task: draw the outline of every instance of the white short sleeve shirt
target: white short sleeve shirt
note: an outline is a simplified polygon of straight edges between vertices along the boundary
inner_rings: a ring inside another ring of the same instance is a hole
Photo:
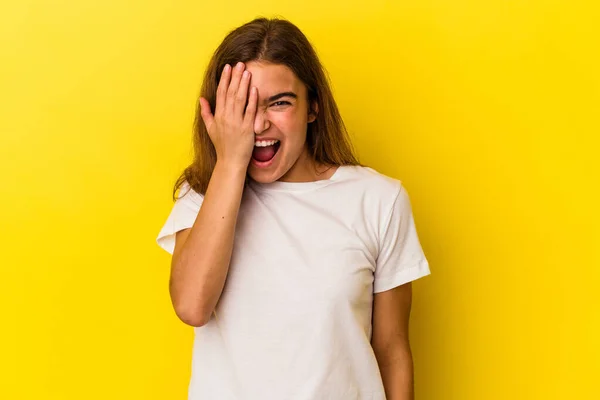
[[[368,167],[342,165],[330,179],[312,182],[276,182],[264,184],[251,181],[244,190],[237,222],[231,263],[222,295],[209,322],[195,331],[189,399],[298,400],[348,400],[352,399],[385,400],[385,394],[376,358],[370,343],[373,294],[387,290],[430,274],[429,266],[419,241],[408,194],[400,181],[386,176]],[[185,184],[157,238],[157,243],[172,255],[177,231],[192,227],[204,197]]]

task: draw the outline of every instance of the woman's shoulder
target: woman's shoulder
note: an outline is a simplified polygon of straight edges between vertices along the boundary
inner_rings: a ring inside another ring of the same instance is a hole
[[[187,180],[186,180],[181,183],[177,196],[177,202],[190,202],[196,205],[200,206],[204,198],[204,196],[193,188]]]
[[[369,192],[370,193],[380,195],[385,198],[394,197],[402,190],[403,186],[402,180],[385,174],[372,167],[357,165],[352,166],[345,166],[345,175],[349,181],[354,183],[359,187]]]

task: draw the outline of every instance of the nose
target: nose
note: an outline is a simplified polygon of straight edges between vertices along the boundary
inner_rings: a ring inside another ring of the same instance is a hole
[[[270,127],[270,123],[269,121],[266,117],[266,112],[260,111],[262,110],[257,110],[254,123],[254,130],[255,134],[259,134],[266,130]]]

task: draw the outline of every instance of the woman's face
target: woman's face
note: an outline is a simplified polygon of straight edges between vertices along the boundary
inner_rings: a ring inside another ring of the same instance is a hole
[[[258,103],[256,116],[254,124],[255,140],[254,152],[248,168],[248,174],[254,180],[261,183],[270,183],[278,180],[292,182],[310,181],[314,179],[314,171],[310,168],[313,164],[306,145],[307,124],[315,120],[316,114],[312,113],[308,105],[307,88],[287,66],[253,61],[246,63],[246,69],[251,72],[250,87],[255,86],[258,90]],[[275,140],[280,142],[274,145],[265,147],[257,146],[258,142],[267,141],[267,143],[259,143],[270,145]],[[316,103],[312,106],[316,110]]]

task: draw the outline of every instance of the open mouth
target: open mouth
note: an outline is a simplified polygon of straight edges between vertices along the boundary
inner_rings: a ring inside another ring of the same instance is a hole
[[[269,163],[275,156],[280,147],[280,140],[272,140],[274,141],[259,142],[255,145],[252,156],[253,160],[259,164]]]

